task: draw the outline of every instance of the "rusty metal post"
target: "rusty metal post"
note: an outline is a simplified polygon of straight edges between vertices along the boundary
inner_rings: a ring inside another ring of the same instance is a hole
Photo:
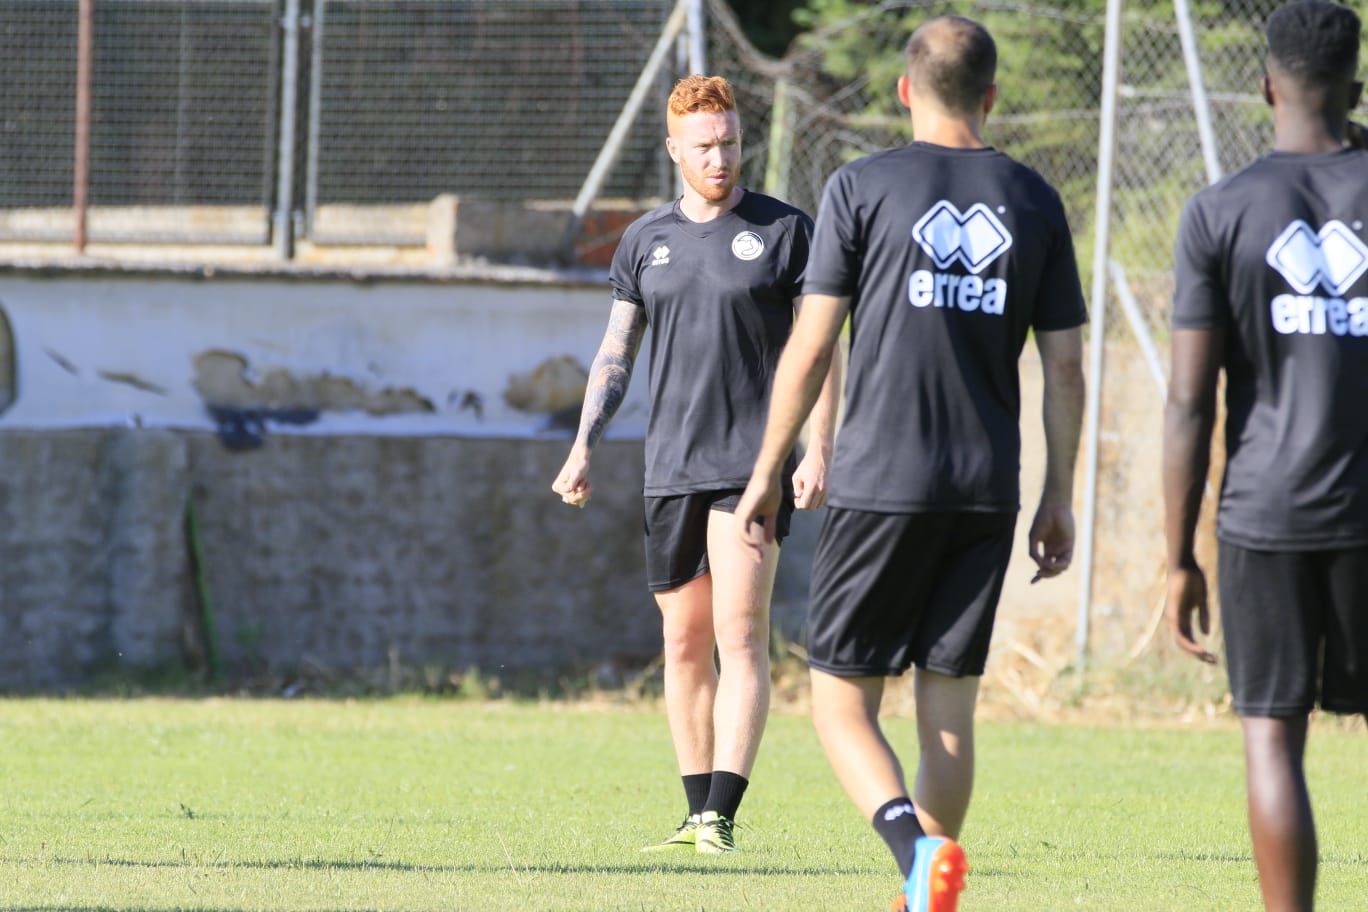
[[[94,37],[94,0],[78,0],[78,48],[76,84],[73,192],[73,205],[75,221],[73,242],[77,254],[85,252],[88,233],[87,229],[90,149],[90,132]]]

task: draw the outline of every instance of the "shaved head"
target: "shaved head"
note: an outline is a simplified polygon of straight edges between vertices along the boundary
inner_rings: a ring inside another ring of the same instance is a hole
[[[972,114],[979,111],[995,79],[997,56],[995,43],[985,28],[976,22],[962,16],[949,15],[930,20],[917,28],[909,38],[905,51],[907,80],[911,93],[935,101],[949,113]]]
[[[1293,81],[1304,89],[1325,89],[1352,82],[1358,69],[1361,27],[1359,17],[1351,9],[1329,0],[1299,0],[1277,9],[1269,18],[1266,26],[1269,70]]]

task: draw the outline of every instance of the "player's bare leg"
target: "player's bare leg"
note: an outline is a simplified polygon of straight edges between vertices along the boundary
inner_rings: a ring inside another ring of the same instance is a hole
[[[718,690],[718,674],[714,658],[714,644],[711,576],[706,574],[675,589],[655,594],[663,620],[664,692],[668,720],[681,775],[689,775],[712,772],[715,746],[713,710]]]
[[[915,694],[920,755],[914,797],[919,819],[927,833],[958,839],[968,810],[974,780],[974,716],[980,679],[976,677],[950,677],[918,668],[915,677]]]
[[[901,764],[877,722],[884,685],[883,677],[842,678],[814,669],[811,673],[813,721],[821,743],[836,776],[853,802],[889,846],[904,878],[903,890],[895,900],[892,908],[954,909],[968,867],[961,848],[951,839],[932,834],[920,824],[920,809],[912,810]]]
[[[1317,842],[1312,811],[1303,769],[1308,719],[1304,716],[1292,719],[1241,717],[1244,738],[1249,827],[1266,912],[1309,912],[1313,909],[1317,864]]]
[[[763,560],[758,562],[742,548],[734,514],[714,509],[709,515],[708,550],[712,579],[712,619],[721,670],[713,713],[714,739],[712,770],[727,770],[749,779],[769,712],[771,683],[769,658],[770,636],[769,611],[779,551],[778,545],[768,545]]]
[[[838,677],[815,669],[810,674],[813,723],[829,762],[838,780],[861,814],[868,820],[888,800],[908,794],[901,765],[878,724],[878,714],[884,688],[884,679],[879,677],[853,678]]]

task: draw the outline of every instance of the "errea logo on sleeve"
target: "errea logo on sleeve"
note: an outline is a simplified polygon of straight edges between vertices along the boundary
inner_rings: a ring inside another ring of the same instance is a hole
[[[1281,275],[1298,294],[1279,294],[1271,301],[1271,318],[1274,329],[1283,334],[1368,336],[1368,297],[1361,296],[1346,300],[1343,296],[1368,270],[1368,247],[1349,226],[1338,220],[1329,221],[1317,231],[1304,221],[1296,219],[1281,233],[1266,252],[1266,262]],[[1328,297],[1311,294],[1322,289],[1328,293]]]
[[[990,208],[981,202],[962,212],[948,200],[940,200],[916,222],[911,233],[913,239],[932,260],[939,271],[920,269],[913,271],[908,282],[908,300],[915,307],[957,308],[965,312],[979,310],[986,314],[1000,315],[1004,311],[1007,293],[1006,281],[998,278],[981,279],[979,274],[1012,246],[1012,236]],[[957,263],[969,271],[969,275],[943,271]]]

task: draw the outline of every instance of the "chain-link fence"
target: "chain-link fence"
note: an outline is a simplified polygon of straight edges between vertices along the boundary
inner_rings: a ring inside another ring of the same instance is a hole
[[[162,231],[138,229],[142,208],[115,223],[95,220],[91,240],[129,237],[260,242],[269,230],[268,210],[283,206],[301,215],[299,231],[325,241],[331,228],[351,241],[421,242],[421,223],[399,228],[356,207],[414,206],[445,192],[499,200],[565,201],[578,191],[675,3],[670,0],[300,0],[297,63],[282,87],[285,0],[91,0],[95,15],[90,202],[95,207],[241,207],[236,229],[205,230],[189,219]],[[748,44],[726,0],[706,0],[709,69],[733,78],[742,104],[747,146],[746,181],[814,210],[829,171],[854,156],[907,140],[907,122],[892,92],[906,35],[920,20],[953,11],[983,20],[1000,43],[1002,98],[989,123],[990,140],[1042,172],[1064,195],[1087,269],[1095,198],[1104,28],[1101,0],[1053,8],[1042,4],[900,0],[848,5],[849,16],[811,28],[781,60],[765,57]],[[1177,23],[1170,9],[1146,5],[1126,10],[1112,246],[1137,283],[1163,283],[1178,209],[1207,178]],[[9,0],[0,6],[0,28],[10,51],[0,62],[5,89],[0,107],[0,239],[64,239],[73,192],[77,0]],[[1256,93],[1261,25],[1271,0],[1210,4],[1196,26],[1219,162],[1231,170],[1267,146],[1268,122]],[[661,145],[663,97],[682,70],[682,54],[662,70],[598,194],[644,205],[673,193],[672,169]],[[280,155],[291,155],[297,177],[282,204],[277,178]],[[282,103],[293,102],[292,132],[282,135]],[[348,206],[338,218],[318,222],[319,208]]]
[[[268,242],[273,210],[288,209],[292,229],[324,241],[422,244],[424,225],[404,208],[449,192],[496,200],[561,200],[574,198],[675,4],[668,0],[299,0],[296,16],[287,0],[92,0],[93,35],[88,191],[91,241]],[[70,240],[76,159],[78,0],[8,0],[0,5],[0,30],[8,52],[0,57],[0,140],[0,240],[55,241]],[[660,143],[664,115],[658,102],[631,127],[601,194],[635,200],[669,195],[674,180]],[[280,183],[280,161],[289,160],[295,180]],[[661,73],[656,95],[663,101],[670,73]]]
[[[431,0],[318,0],[315,22],[316,118],[309,131],[307,214],[317,239],[327,240],[328,229],[315,223],[316,207],[421,203],[445,192],[498,200],[573,200],[638,76],[674,4],[671,0],[618,0],[590,2],[555,0],[498,0],[438,2]],[[673,180],[661,151],[662,116],[659,107],[637,119],[623,145],[602,195],[635,199],[669,194]],[[347,226],[333,221],[333,230],[393,243],[380,224]]]
[[[143,0],[98,0],[93,7],[94,52],[92,58],[89,170],[89,204],[106,209],[111,216],[92,223],[92,240],[192,240],[258,243],[265,241],[273,166],[278,75],[274,0],[150,3]],[[0,61],[0,216],[0,239],[62,240],[71,238],[75,156],[78,1],[74,0],[8,0],[0,5],[0,29],[6,50]],[[172,211],[189,207],[231,207],[237,216],[200,220],[210,226],[195,231]]]

